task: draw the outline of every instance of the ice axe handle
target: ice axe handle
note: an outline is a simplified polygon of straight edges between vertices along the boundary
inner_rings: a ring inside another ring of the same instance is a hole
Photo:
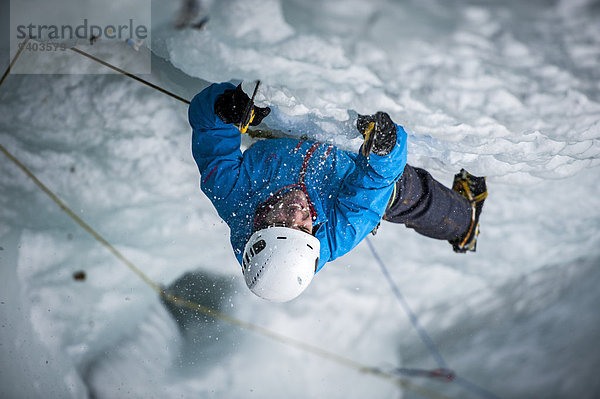
[[[365,130],[364,135],[364,141],[362,149],[362,153],[368,160],[372,150],[375,138],[375,132],[377,128],[376,122],[370,122]]]
[[[240,125],[240,129],[241,133],[246,133],[249,125],[252,121],[254,117],[254,100],[261,82],[258,79],[253,92],[253,94],[244,111],[243,117]]]

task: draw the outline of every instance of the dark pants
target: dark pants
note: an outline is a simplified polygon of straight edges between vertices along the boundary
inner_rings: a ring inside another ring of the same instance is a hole
[[[469,201],[461,195],[444,186],[435,180],[426,170],[406,165],[402,176],[396,183],[395,197],[388,206],[383,219],[394,223],[401,223],[423,235],[433,238],[447,240],[462,238],[470,227],[472,210]]]

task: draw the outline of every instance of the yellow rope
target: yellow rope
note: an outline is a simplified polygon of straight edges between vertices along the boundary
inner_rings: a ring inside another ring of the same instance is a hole
[[[126,71],[113,65],[90,54],[86,52],[75,47],[71,47],[70,50],[86,57],[111,69],[144,84],[145,84],[156,90],[172,97],[180,101],[189,105],[190,101],[173,93],[162,88],[152,83]]]
[[[0,87],[4,82],[4,81],[9,74],[12,68],[16,62],[24,48],[25,48],[30,38],[26,38],[23,43],[19,45],[19,48],[14,58],[9,65],[7,69],[0,80]]]
[[[398,386],[432,398],[451,399],[440,393],[412,383],[392,373],[373,367],[368,366],[337,354],[270,330],[260,326],[244,321],[197,303],[169,294],[158,284],[146,275],[101,235],[75,213],[55,194],[44,184],[22,163],[0,143],[0,151],[21,170],[72,219],[108,250],[143,281],[163,298],[170,302],[204,314],[271,339],[280,343],[312,354],[365,374],[371,375],[381,378]],[[0,84],[1,84],[20,54],[20,50],[11,63]]]
[[[263,327],[244,321],[197,303],[167,293],[156,283],[147,276],[110,243],[78,216],[56,195],[45,185],[24,165],[0,143],[0,151],[20,169],[70,217],[81,227],[91,235],[156,292],[170,302],[196,311],[274,340],[281,343],[313,354],[320,357],[334,362],[362,373],[373,375],[387,380],[399,386],[430,397],[449,399],[442,394],[414,384],[391,373],[365,365],[334,353],[272,331]]]
[[[65,212],[81,227],[90,234],[122,262],[158,293],[162,293],[162,289],[145,275],[131,262],[113,246],[90,226],[77,215],[59,198],[46,186],[13,155],[7,150],[4,146],[0,145],[0,150],[17,166]]]

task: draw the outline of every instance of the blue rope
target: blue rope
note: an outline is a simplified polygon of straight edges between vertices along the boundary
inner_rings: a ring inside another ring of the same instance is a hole
[[[392,279],[385,265],[377,253],[369,237],[367,237],[367,243],[375,259],[379,265],[384,275],[388,281],[396,297],[407,314],[413,326],[437,363],[440,369],[448,369],[447,365],[432,339],[429,336],[425,330],[420,324],[416,315],[412,310],[397,286]]]
[[[418,318],[412,310],[392,278],[387,268],[382,260],[379,256],[369,238],[367,236],[367,243],[375,259],[379,265],[391,288],[399,302],[408,316],[413,326],[428,349],[438,364],[439,369],[429,371],[417,369],[398,368],[393,371],[394,373],[417,377],[421,376],[438,378],[441,377],[448,381],[453,381],[460,385],[464,388],[486,399],[500,399],[498,396],[471,382],[463,378],[456,375],[452,370],[448,368],[436,345],[419,322]]]

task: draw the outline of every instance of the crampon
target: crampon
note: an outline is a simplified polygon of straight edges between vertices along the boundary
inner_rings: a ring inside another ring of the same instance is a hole
[[[458,193],[464,197],[470,202],[472,209],[472,214],[470,227],[465,235],[457,239],[449,241],[452,246],[454,251],[458,253],[464,253],[468,251],[474,252],[476,249],[477,240],[479,233],[479,219],[485,199],[487,198],[487,193],[486,178],[474,176],[470,174],[465,170],[461,168],[460,172],[455,175],[452,190]]]

